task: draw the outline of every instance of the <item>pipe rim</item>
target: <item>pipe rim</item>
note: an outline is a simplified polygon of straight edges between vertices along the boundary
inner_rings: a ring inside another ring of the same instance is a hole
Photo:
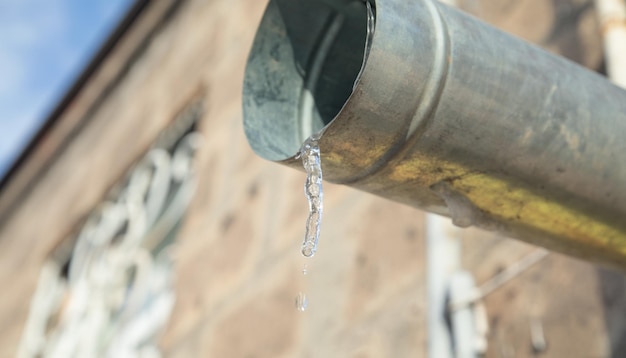
[[[330,0],[271,0],[263,17],[255,38],[245,71],[243,97],[244,128],[248,141],[255,152],[263,158],[274,161],[292,160],[305,140],[314,133],[321,132],[329,128],[342,113],[360,84],[367,62],[367,16],[366,3],[362,0],[345,0],[341,2]],[[303,41],[310,52],[305,61],[298,59],[296,39],[289,39],[300,35],[290,30],[289,23],[292,19],[287,18],[285,13],[300,5],[304,9],[318,6],[320,13],[327,12],[328,19],[322,27],[315,41]],[[336,65],[349,62],[347,73],[341,74]],[[341,76],[340,85],[334,88],[332,83],[335,76]],[[319,94],[329,88],[339,96]],[[376,5],[375,0],[368,0],[375,12]],[[349,31],[362,26],[362,32]],[[349,50],[358,49],[348,55],[345,46]],[[337,54],[350,57],[345,61]],[[374,16],[374,29],[377,20]]]

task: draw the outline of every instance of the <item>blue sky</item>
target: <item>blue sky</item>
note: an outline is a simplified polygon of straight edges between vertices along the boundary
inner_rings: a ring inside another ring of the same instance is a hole
[[[48,114],[70,86],[131,5],[133,0],[0,0],[0,179],[28,143]]]

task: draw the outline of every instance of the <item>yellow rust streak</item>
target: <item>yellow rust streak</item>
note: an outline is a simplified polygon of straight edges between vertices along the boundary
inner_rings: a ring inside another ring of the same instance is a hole
[[[339,178],[332,179],[344,179],[341,175],[359,173],[368,169],[375,165],[377,161],[384,157],[387,153],[389,149],[389,145],[383,144],[374,145],[369,143],[367,139],[359,141],[337,141],[330,144],[321,142],[319,146],[323,148],[322,155],[322,166],[335,168],[336,170],[330,171],[327,177],[330,179],[335,171],[339,170]],[[346,162],[345,158],[351,158]]]
[[[452,190],[464,196],[488,216],[500,222],[525,226],[543,232],[560,241],[559,245],[584,252],[584,248],[609,251],[615,256],[620,256],[626,259],[626,233],[618,228],[597,220],[579,211],[538,195],[528,189],[517,187],[503,180],[487,174],[472,171],[460,165],[426,157],[413,156],[410,160],[392,165],[389,179],[396,183],[413,181],[427,187],[443,182]]]
[[[466,194],[467,198],[480,209],[501,220],[511,222],[519,222],[557,237],[563,238],[569,242],[575,242],[588,246],[616,251],[626,258],[626,236],[624,232],[602,222],[596,220],[578,211],[537,195],[525,189],[517,187],[511,187],[503,181],[481,174],[477,174],[464,177],[451,183],[451,187],[461,193]]]

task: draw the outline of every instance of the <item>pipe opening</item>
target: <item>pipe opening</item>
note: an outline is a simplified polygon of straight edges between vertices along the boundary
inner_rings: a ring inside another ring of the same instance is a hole
[[[246,68],[243,98],[245,131],[251,146],[261,156],[270,160],[283,160],[295,155],[304,140],[330,123],[342,109],[352,93],[364,65],[374,28],[374,0],[367,2],[363,0],[271,0],[256,35]]]

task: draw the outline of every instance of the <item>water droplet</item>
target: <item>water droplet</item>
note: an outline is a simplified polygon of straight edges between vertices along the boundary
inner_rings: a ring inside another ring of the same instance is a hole
[[[295,300],[295,305],[297,310],[303,312],[307,309],[308,304],[308,300],[305,294],[301,292],[299,292]]]
[[[312,257],[317,250],[323,209],[323,202],[322,171],[321,166],[320,151],[318,143],[319,133],[307,139],[304,143],[299,153],[305,170],[307,175],[304,188],[305,194],[307,198],[309,206],[309,215],[307,219],[306,226],[305,237],[302,246],[302,254],[306,257]]]
[[[315,249],[312,245],[308,244],[304,244],[302,250],[302,254],[306,257],[313,257],[316,251]]]
[[[305,264],[303,267],[302,271],[303,275],[307,275],[308,273],[308,266]]]

